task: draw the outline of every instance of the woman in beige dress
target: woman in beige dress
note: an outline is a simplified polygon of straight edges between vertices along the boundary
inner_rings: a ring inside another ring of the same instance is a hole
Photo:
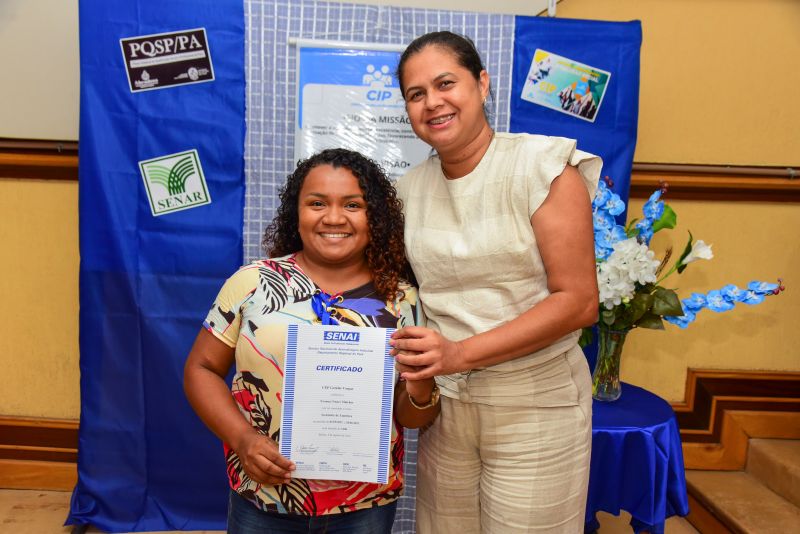
[[[449,32],[425,34],[410,44],[401,57],[397,75],[414,132],[436,152],[398,181],[397,188],[404,205],[406,251],[418,281],[428,327],[408,327],[397,331],[392,341],[395,357],[409,380],[435,376],[441,395],[441,416],[420,436],[417,497],[417,527],[419,534],[552,532],[575,533],[583,531],[591,442],[591,386],[587,363],[577,344],[580,329],[596,321],[598,299],[594,259],[591,202],[602,166],[599,158],[577,150],[574,139],[493,132],[483,110],[490,91],[489,77],[471,40]]]

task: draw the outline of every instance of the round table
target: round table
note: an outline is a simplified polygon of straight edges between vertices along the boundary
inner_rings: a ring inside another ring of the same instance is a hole
[[[600,526],[595,516],[599,510],[618,515],[622,509],[632,514],[631,525],[635,532],[647,531],[653,534],[663,534],[665,518],[675,515],[684,516],[689,513],[683,459],[679,431],[673,410],[668,403],[656,395],[639,387],[623,383],[621,397],[615,402],[593,401],[592,453],[586,517],[586,532],[592,532]]]

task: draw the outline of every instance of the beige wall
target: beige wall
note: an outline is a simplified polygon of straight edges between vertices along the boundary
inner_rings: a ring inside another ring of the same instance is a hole
[[[788,290],[755,306],[740,304],[733,310],[719,314],[704,309],[686,330],[667,323],[665,332],[640,329],[630,332],[623,352],[622,379],[644,387],[672,401],[683,401],[686,368],[800,370],[800,331],[795,317],[800,309],[800,207],[796,204],[670,200],[668,194],[666,200],[678,214],[678,227],[657,233],[650,247],[661,257],[668,246],[674,245],[675,257],[683,250],[690,230],[695,238],[712,244],[713,260],[693,262],[681,275],[674,274],[664,282],[664,286],[675,288],[682,299],[688,297],[692,291],[704,292],[732,283],[741,287],[753,280],[775,282],[781,276]],[[641,217],[642,200],[631,200],[629,217]]]
[[[753,80],[767,80],[787,90],[798,86],[800,71],[790,63],[800,56],[800,1],[777,0],[562,0],[558,6],[558,16],[615,20],[642,19],[644,34],[641,92],[640,135],[636,158],[643,161],[768,165],[800,165],[797,106],[752,92]],[[653,390],[670,400],[682,400],[686,367],[800,370],[800,329],[794,327],[794,312],[800,309],[800,210],[796,204],[673,201],[681,226],[672,232],[682,247],[686,229],[715,246],[716,259],[693,266],[673,282],[683,296],[690,290],[710,290],[728,283],[746,284],[751,279],[771,280],[784,276],[788,291],[754,308],[745,307],[718,316],[706,310],[685,332],[668,324],[666,332],[639,331],[632,333],[624,353],[623,378]],[[0,341],[0,367],[4,379],[0,394],[0,414],[73,418],[79,416],[78,315],[77,183],[0,179],[0,289],[6,304]],[[19,18],[23,0],[0,2],[0,45],[6,35],[9,14]],[[37,137],[8,127],[8,97],[0,105],[0,136]],[[59,5],[73,6],[63,22],[69,26],[76,2],[37,0],[23,4],[56,11]],[[18,120],[42,119],[57,132],[69,119],[43,111]],[[21,107],[28,97],[35,106],[45,105],[35,86],[17,92],[14,104]],[[72,50],[69,46],[48,48],[48,53],[68,63]],[[75,118],[73,135],[50,134],[41,136],[74,139],[78,132]],[[5,65],[10,48],[0,46],[0,64]],[[18,48],[12,51],[21,58],[38,52]],[[463,4],[462,9],[481,9],[478,1]],[[641,202],[633,201],[630,213],[639,213]],[[520,2],[510,12],[526,8]],[[711,98],[704,87],[714,87]]]
[[[78,187],[77,182],[0,179],[0,284],[0,293],[3,299],[0,342],[0,375],[2,379],[0,390],[0,415],[32,416],[62,418],[77,418],[79,414],[78,325]]]
[[[563,0],[558,5],[559,17],[625,21],[636,19],[642,20],[643,34],[641,69],[639,137],[635,157],[636,162],[651,162],[800,167],[800,107],[794,103],[794,89],[800,86],[800,70],[797,66],[800,55],[800,1],[791,0]]]

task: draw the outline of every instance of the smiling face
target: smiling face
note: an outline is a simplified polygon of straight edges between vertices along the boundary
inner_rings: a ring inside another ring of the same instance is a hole
[[[484,130],[489,128],[483,109],[483,103],[489,91],[489,77],[484,69],[478,79],[466,68],[462,66],[452,52],[440,46],[430,45],[408,58],[402,68],[402,74],[406,109],[414,132],[441,154],[460,150],[466,147],[478,137]]]
[[[298,201],[298,228],[303,247],[302,251],[305,260],[321,268],[366,267],[365,250],[370,240],[367,213],[367,204],[357,179],[350,170],[344,167],[335,168],[329,164],[316,166],[308,172],[303,182]]]

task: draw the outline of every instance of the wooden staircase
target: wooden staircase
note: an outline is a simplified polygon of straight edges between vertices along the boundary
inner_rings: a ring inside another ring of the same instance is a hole
[[[702,533],[749,533],[760,534],[800,532],[800,440],[762,439],[751,439],[746,469],[739,471],[720,471],[686,470],[687,488],[692,501],[689,522]]]
[[[800,373],[688,370],[686,403],[673,405],[681,429],[690,512],[686,519],[701,533],[745,533],[762,534],[800,532]]]

